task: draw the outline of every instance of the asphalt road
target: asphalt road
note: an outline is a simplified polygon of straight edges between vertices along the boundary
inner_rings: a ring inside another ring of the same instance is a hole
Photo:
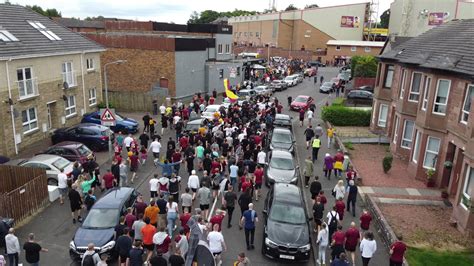
[[[53,203],[38,215],[34,217],[24,226],[17,231],[21,244],[27,239],[27,233],[34,232],[38,241],[43,247],[48,248],[50,252],[41,254],[41,265],[79,265],[70,261],[68,253],[69,244],[79,224],[74,225],[71,220],[68,200],[62,206],[57,202]],[[233,216],[233,228],[224,227],[223,232],[228,249],[223,255],[223,265],[231,265],[236,259],[238,254],[243,251],[246,253],[253,265],[288,265],[287,261],[275,261],[267,258],[261,254],[261,244],[263,240],[263,216],[262,212],[264,199],[268,190],[264,185],[260,201],[254,202],[256,210],[260,218],[260,222],[257,227],[255,235],[255,249],[250,251],[246,250],[244,231],[239,231],[237,222],[240,217],[240,210],[237,206]],[[288,94],[294,98],[298,95],[308,95],[314,97],[317,106],[316,117],[316,123],[320,122],[320,115],[319,108],[329,100],[327,95],[318,93],[319,83],[318,87],[314,86],[313,80],[305,79],[302,83],[285,91],[276,93],[275,96],[285,104]],[[134,184],[137,190],[147,198],[149,194],[148,179],[157,171],[150,160],[138,170],[139,179]],[[289,112],[286,106],[282,112],[290,114],[294,117],[294,134],[297,141],[297,157],[301,162],[311,152],[305,149],[305,143],[303,133],[305,127],[298,127],[298,114],[294,112]],[[373,259],[372,265],[382,265],[387,263],[388,251],[382,248],[382,244],[378,240],[379,248]],[[328,206],[332,206],[334,202],[330,192],[337,181],[333,178],[329,181],[321,178],[322,184],[328,199]],[[338,75],[338,71],[334,68],[320,68],[320,74],[327,80]],[[188,176],[185,167],[181,167],[182,185],[183,192]],[[304,189],[309,216],[312,205],[308,189]],[[174,132],[167,131],[163,137],[162,145],[165,146],[167,140]],[[318,162],[315,166],[316,173],[322,176],[322,165]],[[319,153],[324,155],[328,150],[323,139],[322,148]],[[298,263],[298,265],[314,265],[314,255],[308,263]],[[352,220],[346,218],[343,224],[346,229]],[[103,165],[101,171],[102,173],[106,171],[109,165]],[[300,163],[300,171],[304,171],[304,163]],[[358,256],[356,264],[361,264],[360,256]],[[136,115],[136,119],[141,122],[141,115]],[[331,148],[330,153],[334,154],[335,150]],[[358,208],[356,215],[360,214],[360,208]],[[315,236],[312,237],[314,251],[314,242]],[[23,253],[20,261],[24,261]],[[105,156],[106,152],[98,156]],[[221,207],[219,202],[216,207]]]

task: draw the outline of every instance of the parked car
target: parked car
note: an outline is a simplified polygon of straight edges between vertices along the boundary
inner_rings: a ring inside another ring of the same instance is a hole
[[[227,109],[231,106],[232,102],[231,101],[228,97],[225,97],[223,100],[222,106],[223,106]]]
[[[371,92],[362,90],[352,90],[348,93],[347,97],[348,99],[355,100],[363,100],[372,101],[373,97],[373,95]]]
[[[330,93],[332,91],[332,87],[333,83],[329,82],[324,82],[320,87],[319,92],[322,93]]]
[[[351,70],[351,66],[350,65],[346,65],[346,66],[341,67],[339,71],[340,72],[348,70],[350,71]]]
[[[221,105],[208,105],[204,110],[201,115],[201,117],[206,118],[212,120],[214,119],[214,113],[220,110]]]
[[[265,182],[267,186],[277,183],[288,183],[297,184],[297,170],[298,168],[295,164],[295,160],[293,156],[290,152],[282,150],[274,150],[269,153],[268,162],[266,166],[266,177]]]
[[[314,104],[314,100],[312,97],[304,95],[300,95],[296,97],[290,105],[290,109],[292,110],[299,111],[300,109],[304,109],[305,110],[309,108]]]
[[[273,80],[270,85],[275,91],[282,91],[287,89],[288,88],[288,84],[285,81],[281,80]]]
[[[115,126],[111,126],[110,128],[113,132],[117,132],[121,131],[123,133],[134,133],[138,132],[139,123],[134,119],[128,118],[117,113],[115,115],[116,120],[116,124]],[[98,111],[85,114],[84,113],[81,123],[92,123],[96,124],[101,125],[100,113],[101,112]]]
[[[273,89],[266,85],[261,85],[254,88],[254,89],[257,95],[270,96],[273,94]]]
[[[114,134],[107,127],[91,123],[83,123],[75,126],[62,128],[55,130],[51,138],[53,145],[63,141],[76,141],[84,144],[92,150],[94,151],[107,150],[108,146],[109,134],[114,141]]]
[[[199,119],[195,119],[188,122],[185,127],[185,132],[197,132],[200,127],[208,126],[209,120],[205,118],[197,118]]]
[[[316,68],[310,67],[312,68],[308,68],[304,70],[304,75],[310,77],[314,76],[318,73],[317,72]]]
[[[294,141],[293,135],[290,129],[286,128],[280,128],[276,127],[278,128],[274,128],[272,134],[271,133],[270,148],[272,150],[276,150],[276,149],[288,151],[292,153],[294,153],[294,145],[295,139]]]
[[[275,119],[273,122],[273,125],[279,127],[287,127],[291,128],[292,126],[292,117],[286,114],[276,114]]]
[[[337,77],[333,78],[330,80],[331,84],[338,85],[340,81],[341,80]]]
[[[292,261],[305,261],[309,260],[311,252],[311,240],[309,223],[312,219],[308,218],[301,190],[296,185],[276,183],[268,192],[264,204],[264,225],[262,247],[262,254],[270,258],[281,259]]]
[[[339,73],[337,77],[338,79],[346,82],[351,80],[351,71],[350,69],[348,70],[344,70]]]
[[[357,86],[356,90],[368,91],[369,92],[374,93],[374,88],[371,86],[366,85],[358,87]]]
[[[46,154],[57,155],[62,157],[72,162],[78,161],[82,164],[87,161],[88,156],[93,156],[95,159],[95,154],[85,145],[81,143],[77,142],[69,141],[64,141],[52,146],[41,152],[35,155]]]
[[[297,77],[297,79],[298,83],[302,83],[304,79],[304,75],[300,73],[294,75],[298,76]]]
[[[310,61],[308,64],[309,66],[314,67],[326,67],[326,64],[323,63],[319,61]]]
[[[73,163],[66,159],[57,155],[44,154],[40,154],[33,157],[29,159],[20,159],[12,160],[6,164],[9,165],[14,165],[26,167],[39,168],[44,169],[46,172],[48,185],[58,186],[58,181],[57,176],[60,172],[60,169],[63,169],[65,174],[70,175],[73,169]]]
[[[297,81],[298,77],[295,75],[292,75],[285,77],[284,82],[286,82],[287,83],[289,87],[296,86],[298,83],[298,79]]]
[[[249,101],[254,97],[256,96],[256,92],[253,90],[248,89],[238,90],[237,94],[239,97],[238,101]]]
[[[9,160],[10,162],[10,158],[9,158],[5,156],[0,155],[0,164],[4,164],[8,162]]]
[[[120,217],[125,215],[128,207],[133,207],[138,194],[134,188],[126,187],[120,188],[115,188],[110,190],[92,206],[81,226],[77,230],[69,246],[69,253],[72,260],[76,261],[82,259],[83,255],[87,249],[88,243],[93,243],[95,247],[95,251],[100,255],[105,254],[109,256],[114,261],[118,256],[115,248],[114,233],[114,229],[119,223]]]

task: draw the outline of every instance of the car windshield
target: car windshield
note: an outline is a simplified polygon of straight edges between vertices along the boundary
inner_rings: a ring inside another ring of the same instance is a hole
[[[59,158],[53,162],[52,165],[58,169],[65,169],[71,162],[63,158]]]
[[[302,207],[296,207],[293,205],[284,204],[280,203],[274,203],[272,207],[271,206],[271,210],[269,218],[273,221],[282,223],[295,224],[305,224],[306,222],[305,213]]]
[[[293,77],[292,76],[288,76],[284,79],[287,80],[293,80]]]
[[[77,149],[77,150],[81,156],[86,156],[92,153],[90,149],[84,145],[80,145]]]
[[[330,82],[324,82],[323,86],[326,86],[331,87],[332,85],[332,83]]]
[[[292,141],[291,136],[290,134],[282,133],[275,132],[272,137],[272,138],[271,142],[284,143],[291,143]]]
[[[215,107],[213,106],[211,107],[207,107],[205,110],[205,112],[213,113],[217,111],[218,111],[219,107]]]
[[[294,100],[296,101],[294,102],[303,103],[307,102],[307,98],[302,97],[298,97]]]
[[[120,115],[116,113],[115,115],[116,121],[121,121],[126,119]]]
[[[87,215],[87,216],[83,223],[82,227],[85,228],[95,229],[106,228],[111,228],[116,226],[117,225],[117,221],[119,217],[119,210],[117,209],[108,209],[92,208]]]
[[[293,160],[292,159],[277,157],[272,157],[270,164],[270,167],[277,169],[286,170],[293,170],[294,168]]]

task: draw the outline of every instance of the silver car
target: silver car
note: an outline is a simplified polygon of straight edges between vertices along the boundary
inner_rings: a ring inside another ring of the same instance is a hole
[[[272,134],[270,144],[270,149],[273,150],[283,150],[291,152],[289,153],[294,153],[294,148],[295,140],[292,133],[290,129],[277,127],[278,128],[274,128]]]
[[[254,90],[256,93],[258,95],[271,96],[273,92],[273,91],[270,87],[265,85],[261,85],[254,88]]]
[[[333,83],[331,82],[324,82],[320,87],[319,92],[322,93],[329,93],[331,92]]]
[[[62,157],[55,155],[44,154],[40,154],[29,159],[11,160],[8,164],[21,166],[26,167],[40,168],[46,170],[47,178],[48,185],[58,186],[58,181],[57,177],[60,172],[60,169],[63,169],[65,174],[70,175],[73,169],[73,162],[70,161]]]

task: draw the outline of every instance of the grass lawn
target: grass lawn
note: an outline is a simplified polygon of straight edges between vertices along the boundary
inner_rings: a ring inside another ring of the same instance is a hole
[[[450,251],[439,251],[431,249],[417,248],[413,247],[409,247],[407,252],[406,257],[410,266],[443,266],[447,265],[466,266],[474,266],[474,257],[473,252],[469,251],[462,251],[458,252]]]

